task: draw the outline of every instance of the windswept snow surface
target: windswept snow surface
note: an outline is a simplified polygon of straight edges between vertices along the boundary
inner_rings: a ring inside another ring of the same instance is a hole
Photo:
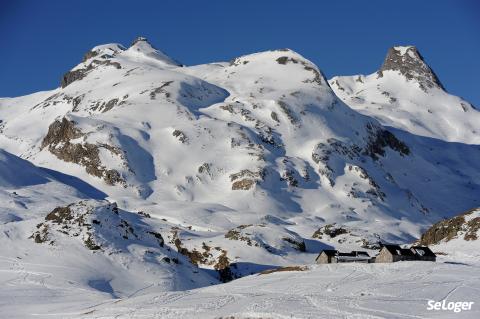
[[[254,275],[242,278],[229,283],[200,289],[152,294],[147,293],[137,296],[110,299],[107,293],[95,293],[76,290],[73,284],[67,289],[57,290],[57,296],[39,298],[25,297],[25,291],[21,296],[27,302],[19,308],[19,300],[13,297],[18,291],[9,290],[10,295],[2,296],[3,315],[10,318],[32,315],[36,318],[232,318],[478,318],[480,314],[480,296],[478,292],[480,284],[479,265],[442,262],[402,262],[393,264],[338,264],[310,266],[309,270],[297,272],[279,272],[266,275]],[[451,310],[427,310],[428,300],[452,302],[466,301],[474,303],[471,310],[455,313]],[[34,288],[34,283],[29,283],[25,288]],[[34,294],[35,290],[31,290],[30,297]],[[43,274],[36,274],[38,279]]]

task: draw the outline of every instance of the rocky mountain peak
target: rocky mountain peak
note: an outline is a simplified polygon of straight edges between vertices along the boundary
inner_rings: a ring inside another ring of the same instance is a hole
[[[150,44],[150,43],[147,38],[142,36],[138,36],[138,37],[134,39],[135,40],[131,43],[130,47],[131,47],[138,43],[139,42],[145,42],[149,44]]]
[[[181,66],[181,63],[180,63],[163,52],[155,48],[145,37],[139,36],[132,43],[126,52],[135,56],[142,55],[162,62],[168,65],[177,66]]]
[[[113,57],[117,54],[125,50],[125,49],[121,44],[115,43],[108,43],[110,44],[99,45],[91,49],[91,50],[84,54],[84,56],[81,62],[85,62],[92,58],[102,58],[107,59]]]
[[[378,77],[383,77],[383,73],[386,71],[393,71],[398,72],[407,78],[408,81],[413,80],[418,82],[421,89],[425,91],[429,88],[437,87],[443,90],[445,89],[432,69],[427,64],[417,48],[414,46],[396,46],[389,49],[386,57],[380,69],[377,71]]]

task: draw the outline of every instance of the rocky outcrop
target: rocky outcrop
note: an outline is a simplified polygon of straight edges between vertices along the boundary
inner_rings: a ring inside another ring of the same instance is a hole
[[[318,69],[315,68],[311,63],[307,63],[306,61],[301,60],[286,56],[283,56],[276,59],[277,62],[282,65],[285,65],[289,63],[298,64],[302,65],[304,69],[313,73],[313,78],[311,79],[304,80],[305,83],[316,83],[320,85],[322,84],[322,80],[323,76]]]
[[[247,225],[242,225],[238,226],[235,228],[228,231],[224,236],[226,238],[230,240],[243,241],[249,246],[253,246],[258,247],[261,245],[259,243],[248,236],[243,234],[242,235],[242,230],[249,227],[254,226],[251,224]]]
[[[166,87],[168,87],[174,81],[166,81],[160,86],[156,88],[150,92],[150,99],[154,100],[155,99],[157,94],[164,94],[167,99],[170,98],[171,94],[170,93],[166,91]]]
[[[432,245],[437,244],[443,241],[449,241],[455,238],[462,238],[467,241],[477,240],[479,235],[478,232],[480,229],[480,209],[473,209],[452,218],[440,221],[429,228],[421,237],[419,241],[420,245]]]
[[[78,129],[73,121],[63,118],[61,121],[57,120],[50,125],[48,132],[42,142],[41,149],[48,148],[49,152],[65,162],[71,162],[83,166],[88,174],[101,178],[109,185],[123,184],[125,187],[126,183],[118,171],[111,169],[107,169],[101,162],[98,149],[103,148],[117,155],[121,155],[121,150],[115,147],[105,144],[98,145],[85,142],[72,142],[72,140],[80,139],[86,135]]]
[[[72,70],[64,74],[61,81],[61,87],[64,88],[74,82],[82,79],[87,76],[88,73],[97,67],[101,65],[114,67],[117,69],[121,69],[121,65],[117,62],[113,62],[109,60],[93,60],[92,62],[83,68],[75,69],[77,70]]]
[[[246,169],[239,172],[230,175],[230,179],[232,183],[232,190],[248,190],[254,187],[259,181],[263,180],[264,176],[263,170],[261,171],[254,172],[250,170]]]
[[[188,144],[189,139],[188,139],[187,135],[183,132],[177,129],[175,129],[172,133],[172,135],[176,138],[183,144]]]
[[[316,230],[312,236],[312,238],[321,239],[323,239],[324,236],[328,236],[330,238],[334,238],[340,235],[349,233],[349,231],[345,228],[341,226],[337,226],[334,224],[328,224],[322,227],[321,227],[317,230]]]
[[[362,149],[358,146],[354,144],[348,144],[335,138],[330,138],[324,143],[320,143],[316,145],[312,153],[312,160],[319,165],[318,173],[326,178],[332,188],[335,184],[335,174],[337,174],[332,166],[330,162],[333,158],[339,156],[345,160],[352,160],[357,159],[360,157]]]
[[[172,238],[171,243],[173,243],[177,249],[177,252],[187,257],[191,263],[197,266],[203,265],[212,266],[218,272],[219,278],[222,282],[227,282],[233,280],[235,276],[231,268],[235,266],[230,264],[230,261],[227,255],[227,251],[217,247],[212,248],[205,243],[202,244],[201,251],[194,248],[190,250],[183,246],[183,242],[180,238],[178,228],[172,228],[171,232],[172,234]]]
[[[367,156],[376,161],[385,156],[388,148],[396,152],[402,156],[407,156],[411,153],[409,147],[403,142],[396,138],[394,134],[374,124],[368,123],[366,126],[366,137],[363,142],[358,145],[347,141],[343,141],[335,138],[330,138],[324,143],[318,143],[314,148],[312,152],[312,160],[319,166],[318,171],[319,175],[325,177],[331,186],[335,186],[335,182],[337,177],[344,174],[344,169],[347,168],[351,171],[353,170],[362,179],[367,180],[371,187],[366,193],[376,197],[383,201],[387,195],[381,191],[379,186],[360,165],[365,162]],[[358,197],[356,189],[352,189],[348,196]],[[349,163],[355,163],[358,165],[353,165]]]
[[[146,37],[140,36],[139,36],[133,40],[130,46],[131,47],[138,43],[139,42],[145,42],[149,43]]]
[[[232,271],[230,261],[227,255],[227,251],[226,250],[222,250],[222,252],[218,259],[217,263],[214,265],[214,269],[218,272],[220,279],[223,282],[228,282],[234,279],[235,277]]]
[[[372,124],[367,124],[368,139],[367,144],[364,150],[364,154],[368,155],[374,159],[378,159],[379,156],[385,156],[385,148],[388,147],[403,156],[407,156],[410,154],[410,150],[406,144],[398,139],[394,134],[389,131],[376,126]]]
[[[83,56],[82,62],[85,62],[90,59],[97,56],[99,54],[98,51],[87,51],[89,52],[85,53],[84,58]]]
[[[280,241],[269,241],[264,234],[270,232],[276,231],[276,229],[270,227],[265,224],[259,224],[257,225],[249,224],[241,225],[229,230],[224,236],[227,239],[234,241],[240,241],[251,247],[260,247],[270,252],[274,252],[280,249],[281,250],[286,248],[293,249],[303,252],[306,252],[306,246],[302,237],[295,233],[282,231],[280,236],[274,239],[280,238]]]
[[[302,240],[296,240],[290,237],[283,237],[282,240],[283,240],[290,244],[297,250],[301,252],[305,252],[306,250],[306,245],[304,241]]]
[[[394,47],[390,48],[382,66],[377,73],[378,77],[383,77],[383,73],[386,71],[396,71],[405,76],[407,80],[413,80],[417,81],[421,89],[425,91],[429,88],[437,87],[443,90],[445,89],[434,72],[425,62],[417,48],[413,46],[408,47]]]
[[[151,229],[142,226],[138,223],[134,223],[130,219],[123,217],[115,203],[104,204],[97,206],[91,205],[87,202],[80,202],[64,207],[57,207],[48,214],[41,223],[36,226],[37,230],[29,237],[37,243],[48,243],[55,246],[57,238],[60,234],[81,240],[86,248],[90,250],[104,250],[110,248],[121,249],[130,244],[138,241],[153,247],[164,247],[164,240],[161,234]]]
[[[283,101],[279,100],[281,101],[278,101],[278,104],[281,110],[285,115],[288,119],[291,124],[294,125],[298,125],[299,121],[299,119],[295,116],[293,112],[288,105],[288,104]]]

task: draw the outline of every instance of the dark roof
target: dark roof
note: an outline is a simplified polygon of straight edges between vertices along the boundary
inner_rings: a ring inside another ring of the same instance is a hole
[[[398,245],[384,244],[382,246],[388,250],[392,255],[400,255],[401,249],[402,248]]]
[[[435,253],[432,252],[428,247],[424,246],[412,246],[411,249],[413,251],[418,255],[423,256],[436,257]]]
[[[338,253],[338,256],[343,257],[365,257],[369,258],[370,257],[368,253],[364,251],[353,251],[349,253]]]
[[[400,251],[402,256],[415,256],[415,253],[410,249],[401,249]]]
[[[414,256],[415,254],[409,249],[404,249],[399,246],[400,245],[395,245],[385,244],[387,245],[383,245],[392,255],[401,256]]]
[[[336,250],[324,250],[322,251],[321,251],[319,255],[323,253],[323,252],[328,256],[334,256],[339,252]]]
[[[413,246],[409,249],[404,249],[402,248],[398,245],[384,244],[383,247],[385,247],[392,255],[403,256],[414,256],[416,255],[421,256],[425,256],[436,257],[436,256],[428,247],[424,246]]]
[[[356,256],[361,257],[370,257],[368,253],[365,251],[352,251],[352,254],[353,252]]]

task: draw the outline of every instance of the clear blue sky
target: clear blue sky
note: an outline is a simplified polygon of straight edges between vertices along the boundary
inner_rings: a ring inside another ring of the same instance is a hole
[[[385,0],[347,1],[260,1],[193,1],[110,1],[0,0],[0,96],[16,96],[57,87],[62,74],[80,62],[82,55],[92,47],[103,43],[118,42],[128,46],[137,35],[144,35],[158,48],[187,65],[227,60],[240,55],[263,50],[288,47],[300,53],[317,64],[328,77],[336,75],[370,74],[380,67],[389,46],[415,44],[449,91],[465,98],[478,107],[480,102],[480,1],[473,0],[389,1]]]

